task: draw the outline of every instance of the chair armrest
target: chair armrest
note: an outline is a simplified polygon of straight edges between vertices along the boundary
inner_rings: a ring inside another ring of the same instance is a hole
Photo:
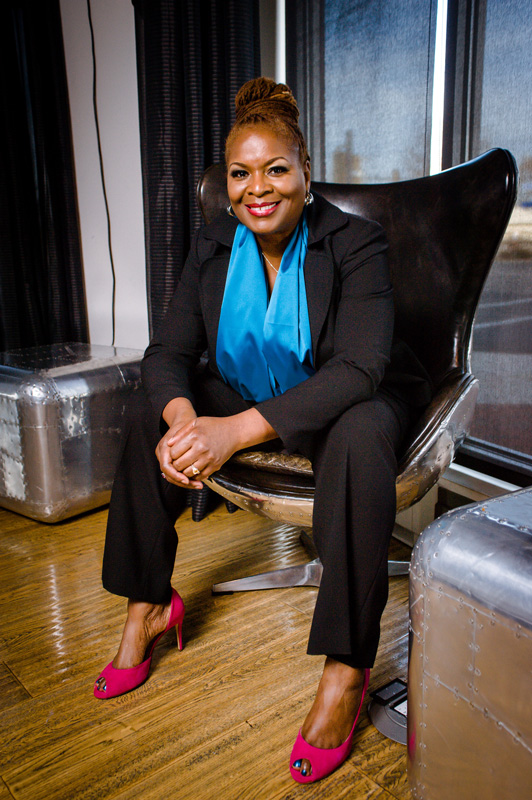
[[[237,454],[230,459],[231,463],[249,467],[258,470],[263,470],[285,474],[299,475],[304,474],[309,476],[313,475],[311,462],[305,457],[297,454],[288,454],[281,452],[265,452],[258,449]]]
[[[457,450],[469,432],[478,393],[478,381],[471,373],[455,373],[447,376],[440,386],[434,397],[413,428],[409,437],[410,443],[399,462],[399,473],[396,484],[397,492],[397,510],[401,511],[409,507],[419,500],[429,491],[452,461]]]
[[[454,372],[445,378],[433,399],[410,432],[408,446],[399,462],[399,473],[396,483],[397,511],[402,511],[420,500],[438,480],[452,460],[456,451],[469,431],[478,392],[478,381],[471,374]],[[213,484],[228,482],[238,484],[246,482],[246,472],[251,485],[265,485],[270,493],[298,493],[309,494],[309,504],[312,496],[312,466],[306,458],[277,452],[265,452],[258,450],[238,454],[228,461],[213,478]],[[213,485],[214,490],[219,491],[219,486]]]

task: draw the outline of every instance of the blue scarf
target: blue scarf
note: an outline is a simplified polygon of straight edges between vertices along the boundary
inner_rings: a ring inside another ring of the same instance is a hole
[[[311,337],[303,268],[307,250],[308,228],[304,214],[285,251],[269,302],[267,285],[262,260],[254,234],[243,224],[238,225],[233,243],[222,305],[217,337],[216,360],[222,378],[247,400],[258,402],[279,395],[314,374]]]

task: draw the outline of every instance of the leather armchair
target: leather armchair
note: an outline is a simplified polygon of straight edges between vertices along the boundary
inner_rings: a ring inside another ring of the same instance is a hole
[[[374,185],[313,183],[312,188],[343,210],[379,221],[387,233],[396,312],[396,329],[399,336],[410,345],[430,375],[435,389],[433,399],[412,429],[400,458],[397,482],[397,511],[404,510],[420,500],[444,472],[470,429],[479,385],[470,368],[470,348],[474,317],[481,291],[508,223],[516,198],[518,174],[513,156],[504,149],[493,149],[473,160],[433,176],[408,181]],[[236,455],[205,483],[236,506],[273,519],[308,527],[312,526],[313,481],[311,464],[305,458],[274,453],[248,452]],[[319,585],[321,565],[316,558],[308,564],[215,585],[213,592],[300,585]],[[228,205],[224,167],[215,164],[205,172],[197,187],[198,203],[207,222]],[[389,574],[407,573],[408,563],[390,562]]]

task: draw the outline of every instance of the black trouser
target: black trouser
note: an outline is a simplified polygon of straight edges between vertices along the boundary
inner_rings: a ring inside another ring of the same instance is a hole
[[[309,654],[328,654],[357,667],[372,667],[380,635],[380,619],[388,597],[387,550],[394,523],[396,506],[395,481],[397,467],[395,453],[408,427],[410,416],[408,409],[400,403],[378,393],[373,399],[354,405],[324,431],[302,441],[301,452],[312,460],[316,484],[313,523],[313,537],[324,569],[311,628],[308,650]],[[175,522],[185,503],[185,491],[163,479],[154,451],[161,436],[160,422],[141,390],[132,401],[127,428],[110,504],[103,568],[103,585],[111,593],[152,603],[169,602],[177,541]],[[196,391],[198,413],[222,416],[237,413],[250,405],[237,393],[215,378],[203,376]]]

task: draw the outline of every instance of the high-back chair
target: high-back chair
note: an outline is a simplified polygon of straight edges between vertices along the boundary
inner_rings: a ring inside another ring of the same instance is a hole
[[[429,374],[435,388],[434,397],[412,429],[400,457],[397,483],[397,512],[402,511],[420,500],[445,471],[470,428],[479,386],[470,369],[470,350],[473,322],[480,294],[508,223],[516,198],[518,174],[513,156],[504,149],[493,149],[473,160],[433,176],[407,181],[375,185],[314,183],[311,188],[342,209],[380,222],[386,232],[389,244],[388,255],[394,289],[396,334],[411,347]],[[205,482],[215,491],[239,507],[278,521],[308,527],[312,525],[313,479],[311,463],[303,457],[278,453],[246,452],[235,455]],[[316,558],[308,564],[215,585],[212,591],[234,591],[281,586],[320,585],[321,565]],[[198,203],[207,222],[228,206],[223,166],[210,166],[198,184]],[[389,562],[390,575],[408,571],[407,562]]]

